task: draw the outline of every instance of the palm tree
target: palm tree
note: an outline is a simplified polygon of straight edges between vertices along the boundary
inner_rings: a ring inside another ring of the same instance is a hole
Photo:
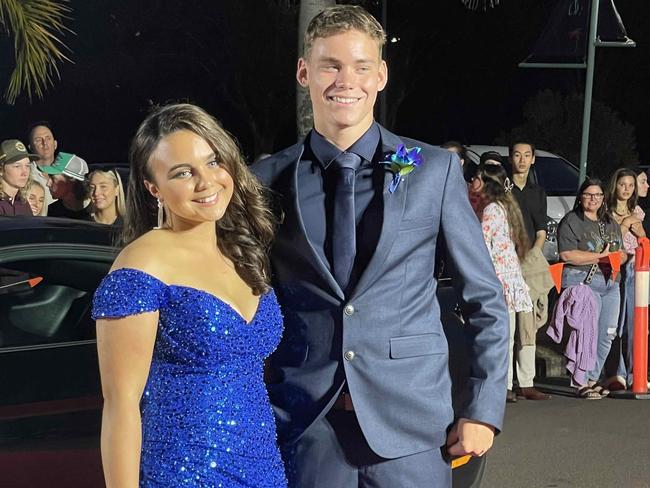
[[[474,10],[487,10],[488,7],[494,7],[499,4],[499,0],[461,0],[464,5],[469,9]]]
[[[9,104],[13,104],[21,93],[26,93],[31,101],[33,94],[42,99],[45,90],[54,83],[54,76],[60,78],[58,63],[65,60],[71,61],[63,52],[67,48],[59,36],[67,31],[71,32],[63,23],[72,9],[66,4],[69,0],[0,0],[0,29],[6,31],[14,39],[15,63],[4,97]]]

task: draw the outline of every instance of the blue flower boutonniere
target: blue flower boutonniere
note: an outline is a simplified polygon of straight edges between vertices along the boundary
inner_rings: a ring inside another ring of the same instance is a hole
[[[420,154],[422,148],[417,146],[410,149],[408,149],[402,144],[397,146],[395,153],[390,154],[389,159],[381,164],[389,164],[391,170],[394,174],[394,177],[390,185],[389,190],[391,194],[395,192],[400,183],[403,179],[403,177],[411,173],[414,169],[422,164],[423,160]]]

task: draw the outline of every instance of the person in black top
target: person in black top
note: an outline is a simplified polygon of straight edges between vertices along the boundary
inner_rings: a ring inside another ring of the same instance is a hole
[[[533,143],[518,141],[509,146],[509,154],[513,183],[512,192],[520,207],[525,228],[532,246],[521,266],[525,279],[530,288],[531,296],[535,309],[532,313],[517,313],[517,328],[518,337],[515,352],[516,366],[519,389],[516,397],[513,391],[508,391],[507,402],[516,403],[517,396],[532,400],[545,400],[551,397],[535,389],[533,383],[535,372],[535,337],[537,329],[546,321],[547,297],[544,289],[548,280],[548,264],[541,253],[546,236],[546,219],[547,209],[546,194],[543,188],[529,180],[530,167],[535,163],[535,149]]]
[[[510,146],[509,154],[514,184],[513,193],[519,204],[524,218],[524,223],[532,246],[541,250],[545,241],[546,235],[547,203],[545,189],[529,180],[530,167],[535,164],[535,149],[532,143],[525,143],[517,143]]]
[[[637,190],[638,198],[637,204],[641,207],[645,215],[643,221],[643,226],[646,236],[650,236],[650,202],[648,196],[649,183],[648,182],[648,175],[645,169],[637,168],[636,186]]]

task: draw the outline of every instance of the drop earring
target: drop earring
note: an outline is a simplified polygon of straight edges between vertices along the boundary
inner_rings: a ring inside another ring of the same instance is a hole
[[[155,230],[159,230],[163,228],[164,220],[164,207],[162,201],[159,199],[157,199],[158,210],[157,215],[157,224],[158,225],[153,228]]]

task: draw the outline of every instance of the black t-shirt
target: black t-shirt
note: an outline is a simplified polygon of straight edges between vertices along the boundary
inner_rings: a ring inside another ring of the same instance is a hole
[[[610,252],[621,248],[622,237],[619,224],[612,220],[604,226],[604,236],[601,232],[597,221],[590,220],[589,218],[580,215],[574,211],[570,211],[560,222],[557,233],[558,243],[558,251],[561,253],[565,251],[577,250],[593,252],[602,252],[606,242],[610,242]],[[588,272],[591,268],[592,264],[580,265],[576,265],[564,264],[566,266]],[[610,266],[601,263],[597,272],[608,274]]]
[[[91,210],[91,206],[89,205],[82,209],[77,211],[71,210],[64,206],[61,200],[58,200],[48,206],[48,210],[47,215],[50,217],[60,217],[81,220],[85,220],[92,221]]]
[[[532,182],[528,181],[522,190],[518,186],[514,185],[512,191],[519,205],[522,214],[524,225],[530,241],[531,248],[536,240],[536,233],[541,230],[546,231],[547,213],[547,199],[545,191],[542,187]]]

